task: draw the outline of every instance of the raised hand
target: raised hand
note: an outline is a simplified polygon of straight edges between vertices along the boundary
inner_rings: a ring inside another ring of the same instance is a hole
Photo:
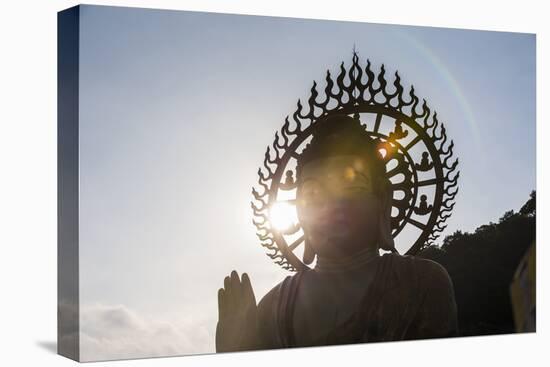
[[[224,278],[224,288],[220,288],[218,292],[219,318],[216,330],[216,352],[225,352],[249,350],[257,348],[258,344],[257,320],[258,314],[256,302],[252,287],[248,275],[244,272],[240,280],[237,271],[232,271],[230,276]]]

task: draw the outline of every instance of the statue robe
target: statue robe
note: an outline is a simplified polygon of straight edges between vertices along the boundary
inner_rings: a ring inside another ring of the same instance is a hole
[[[458,335],[456,306],[452,284],[447,272],[441,265],[429,260],[395,254],[386,254],[371,262],[375,272],[374,280],[368,287],[356,311],[350,319],[338,325],[327,334],[314,340],[298,342],[295,339],[293,316],[297,296],[305,270],[288,277],[265,296],[259,304],[259,347],[263,349],[329,345],[449,337]]]

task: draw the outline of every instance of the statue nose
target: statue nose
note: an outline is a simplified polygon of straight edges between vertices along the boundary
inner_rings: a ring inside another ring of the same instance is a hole
[[[340,197],[327,198],[323,207],[323,209],[320,214],[321,214],[322,219],[328,222],[345,220],[348,218],[350,206],[349,199],[340,196]]]

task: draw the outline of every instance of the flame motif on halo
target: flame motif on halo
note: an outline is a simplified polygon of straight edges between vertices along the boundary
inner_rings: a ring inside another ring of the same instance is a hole
[[[358,118],[362,112],[376,116],[373,126],[363,125],[366,131],[386,152],[384,159],[388,165],[395,160],[395,167],[386,170],[389,179],[402,175],[403,179],[397,182],[392,181],[394,196],[392,204],[397,215],[392,215],[392,234],[395,239],[408,223],[418,228],[421,232],[406,254],[414,254],[426,246],[433,245],[446,227],[445,221],[450,217],[458,190],[458,158],[453,157],[454,142],[448,140],[444,124],[439,122],[436,111],[432,112],[424,98],[421,104],[412,85],[406,94],[397,71],[392,86],[388,87],[383,63],[377,75],[372,71],[369,59],[364,69],[360,66],[358,54],[354,52],[351,66],[347,71],[342,61],[335,81],[327,69],[325,81],[324,96],[319,95],[315,80],[311,89],[306,109],[298,99],[296,110],[291,117],[287,116],[281,130],[275,133],[273,144],[267,147],[262,167],[258,169],[258,187],[251,189],[254,199],[251,203],[258,238],[272,260],[286,270],[297,271],[308,267],[292,252],[305,241],[303,234],[288,244],[287,236],[299,234],[301,228],[298,223],[284,230],[275,229],[269,221],[269,210],[276,202],[283,201],[293,204],[294,200],[278,200],[279,192],[294,190],[297,186],[292,169],[288,168],[289,161],[299,158],[299,149],[311,135],[319,119],[335,114],[347,114]],[[387,135],[380,131],[384,115],[394,122],[393,128]],[[419,203],[419,192],[425,187],[435,187],[431,202],[427,203],[427,195],[423,194]],[[422,142],[425,148],[420,159],[414,159],[410,150]],[[431,172],[436,177],[420,180],[419,172],[423,174]],[[415,216],[430,216],[425,222],[414,218]],[[398,200],[395,196],[395,192],[401,192],[403,197]],[[408,136],[412,139],[405,143],[401,141]]]

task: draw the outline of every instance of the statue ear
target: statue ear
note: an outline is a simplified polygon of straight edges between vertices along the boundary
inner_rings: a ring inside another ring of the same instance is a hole
[[[381,199],[381,209],[378,232],[379,230],[379,247],[384,250],[388,251],[397,252],[392,235],[391,222],[391,216],[393,193],[391,189],[391,185],[389,181],[384,183],[384,188],[382,192]]]
[[[304,240],[304,245],[303,262],[307,265],[308,265],[312,263],[316,255],[313,249],[306,236]]]

